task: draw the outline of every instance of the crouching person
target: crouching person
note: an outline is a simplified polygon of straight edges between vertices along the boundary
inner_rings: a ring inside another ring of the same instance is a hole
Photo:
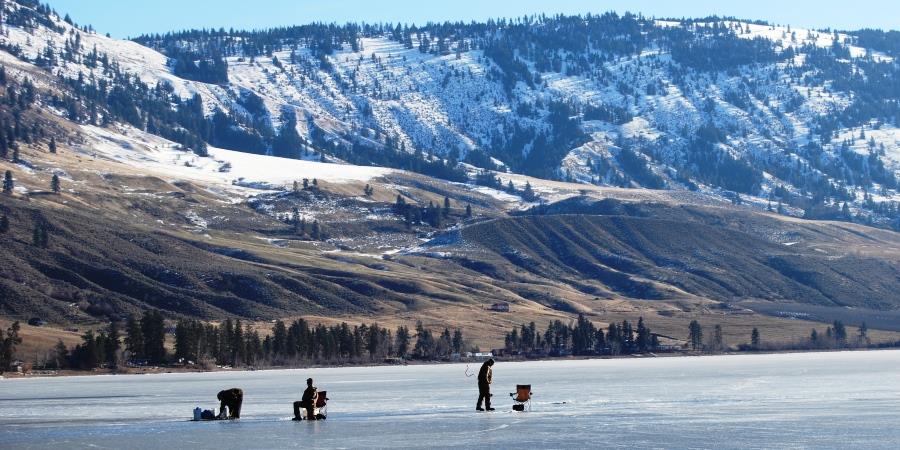
[[[236,419],[240,418],[240,414],[243,397],[243,391],[238,388],[233,388],[231,389],[223,390],[218,393],[217,397],[220,402],[219,419],[226,419],[224,418]],[[229,414],[225,416],[226,407]]]
[[[317,388],[313,386],[313,379],[309,378],[307,381],[307,387],[304,391],[300,401],[296,401],[293,403],[294,415],[294,420],[302,420],[300,409],[302,408],[306,410],[306,416],[308,420],[316,420],[315,409],[318,396]]]

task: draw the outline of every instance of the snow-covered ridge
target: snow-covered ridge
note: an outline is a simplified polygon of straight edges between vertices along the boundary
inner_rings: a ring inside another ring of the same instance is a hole
[[[131,41],[110,38],[95,32],[85,32],[62,20],[58,17],[52,16],[53,23],[64,31],[60,33],[42,26],[27,29],[13,26],[3,26],[4,34],[0,35],[0,42],[19,46],[26,57],[32,59],[45,53],[49,47],[55,52],[61,52],[66,46],[66,41],[78,37],[81,44],[81,55],[85,55],[96,49],[98,53],[108,55],[110,59],[126,71],[152,86],[159,82],[163,82],[173,87],[176,93],[185,99],[200,93],[209,112],[216,106],[227,110],[228,103],[220,100],[227,97],[226,90],[218,86],[181,79],[173,74],[168,64],[168,57],[154,50]],[[102,68],[90,68],[83,64],[66,61],[60,61],[62,67],[54,68],[54,72],[70,78],[77,78],[80,73],[87,78],[94,77],[98,79],[105,78]],[[11,2],[7,2],[8,7],[25,7]]]
[[[179,148],[176,144],[130,127],[121,127],[115,130],[86,125],[81,128],[88,141],[80,150],[83,154],[99,159],[114,161],[163,176],[200,181],[210,184],[251,188],[249,192],[255,189],[285,188],[291,186],[293,182],[306,178],[337,183],[354,182],[364,182],[391,173],[392,169],[376,167],[325,163],[268,156],[209,147],[209,157],[202,157]]]

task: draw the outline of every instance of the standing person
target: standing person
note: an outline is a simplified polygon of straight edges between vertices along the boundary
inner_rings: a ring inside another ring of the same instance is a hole
[[[491,400],[490,385],[492,382],[492,367],[494,364],[494,359],[489,359],[482,364],[478,377],[478,383],[479,395],[476,407],[476,411],[486,411],[482,406],[483,401],[487,411],[492,411],[495,409],[491,407]]]
[[[303,420],[300,412],[300,408],[306,409],[307,415],[307,420],[316,420],[314,412],[318,396],[317,388],[313,386],[313,378],[307,378],[307,387],[304,391],[301,400],[293,402],[294,412],[294,420]]]
[[[240,413],[243,397],[243,391],[238,388],[233,388],[231,389],[223,390],[218,393],[217,397],[220,402],[219,418],[224,418],[225,408],[227,407],[230,419],[236,419],[240,418]]]

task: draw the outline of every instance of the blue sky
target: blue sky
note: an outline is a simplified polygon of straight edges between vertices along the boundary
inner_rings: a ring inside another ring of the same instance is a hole
[[[695,17],[715,14],[762,20],[799,27],[853,29],[867,27],[900,30],[900,1],[894,0],[769,0],[733,1],[717,0],[557,0],[549,1],[527,0],[345,0],[314,1],[296,0],[48,0],[60,14],[69,13],[79,24],[91,24],[99,31],[121,38],[152,32],[163,32],[178,29],[212,27],[256,28],[307,23],[317,21],[341,23],[351,21],[424,23],[428,21],[461,20],[481,20],[493,17],[514,17],[536,13],[574,13],[616,11],[621,12],[630,11],[658,17]]]

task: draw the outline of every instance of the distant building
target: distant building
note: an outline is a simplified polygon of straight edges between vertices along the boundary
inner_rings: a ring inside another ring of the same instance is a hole
[[[477,352],[474,354],[474,358],[479,359],[486,359],[491,358],[495,355],[491,352]]]
[[[499,302],[493,304],[488,307],[489,310],[496,312],[508,312],[510,311],[510,307],[509,303],[503,302]]]

